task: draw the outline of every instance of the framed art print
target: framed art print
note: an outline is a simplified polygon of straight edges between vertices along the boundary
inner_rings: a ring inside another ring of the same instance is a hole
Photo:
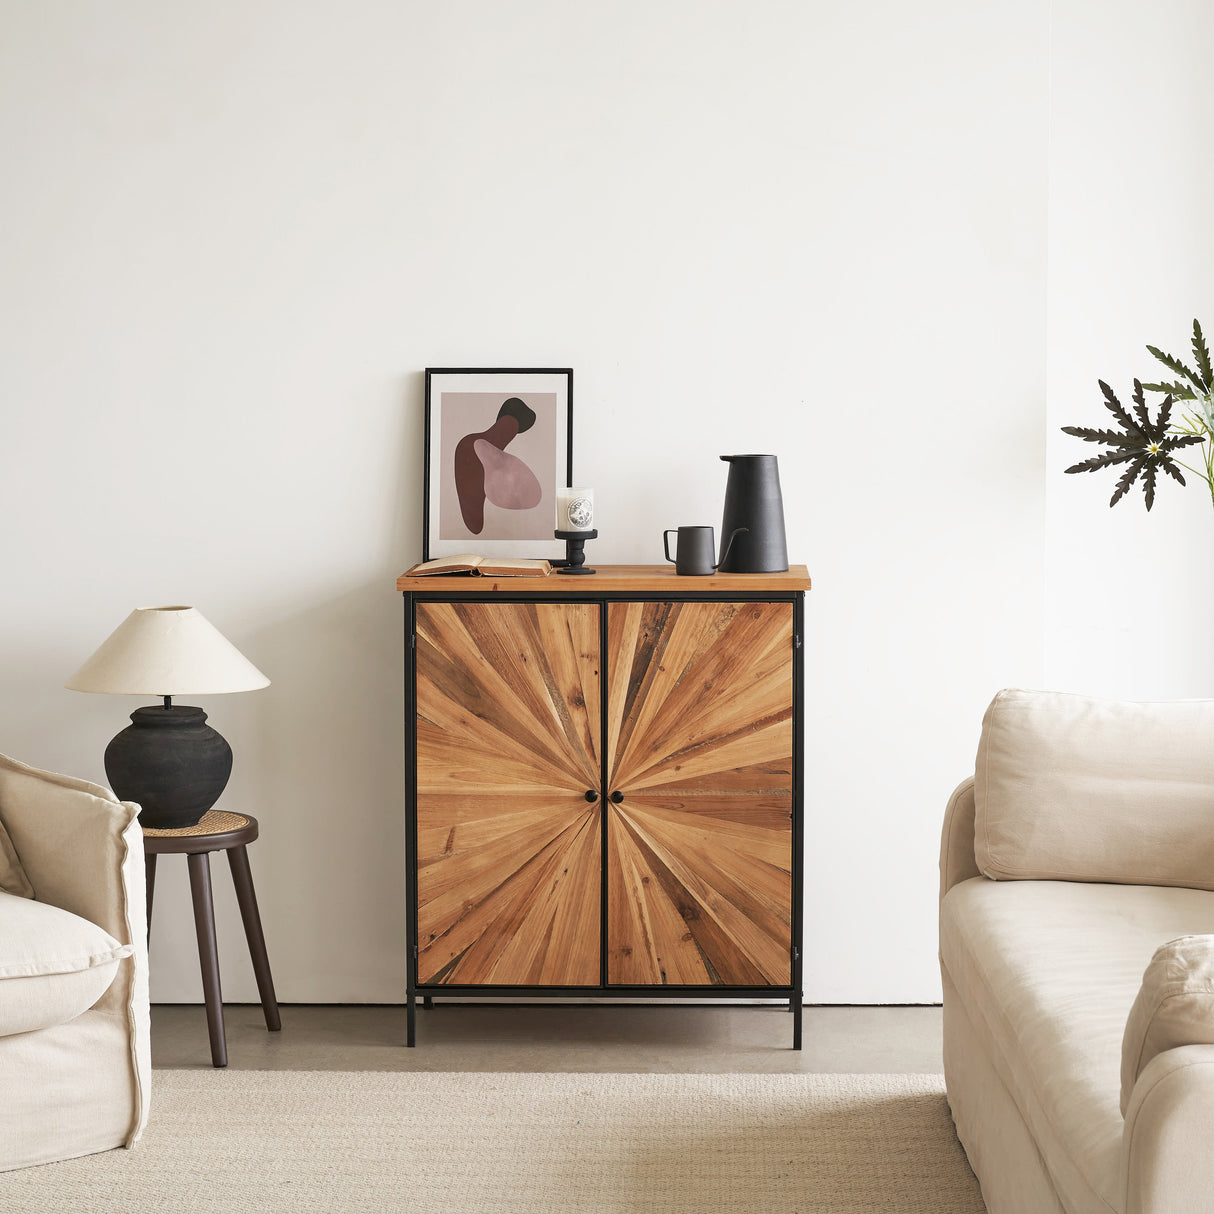
[[[572,483],[572,369],[536,369],[426,368],[423,561],[465,553],[502,558],[563,558],[565,546],[554,537],[557,490]]]

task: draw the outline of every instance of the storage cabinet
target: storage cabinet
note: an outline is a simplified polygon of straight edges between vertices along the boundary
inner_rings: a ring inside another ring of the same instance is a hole
[[[626,566],[581,579],[399,579],[406,603],[409,778],[407,813],[408,916],[411,939],[408,1040],[413,1045],[416,996],[479,993],[759,997],[787,999],[794,1014],[794,1045],[800,1040],[801,773],[799,737],[801,603],[808,580],[802,567],[785,574],[675,578],[662,569]]]

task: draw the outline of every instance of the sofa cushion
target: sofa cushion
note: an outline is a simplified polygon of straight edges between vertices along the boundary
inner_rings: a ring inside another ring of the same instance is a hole
[[[0,820],[0,892],[6,892],[21,897],[30,898],[34,897],[34,892],[2,820]]]
[[[97,1002],[112,983],[121,959],[132,954],[132,946],[121,944],[97,925],[54,906],[0,891],[0,1037],[37,1030],[72,1020]]]
[[[1214,935],[1188,935],[1168,942],[1157,949],[1147,968],[1126,1025],[1122,1049],[1121,1088],[1121,1110],[1124,1115],[1128,1108],[1131,1093],[1139,1075],[1153,1057],[1166,1050],[1186,1045],[1214,1044]]]
[[[1111,701],[1058,693],[1006,690],[995,697],[984,718],[975,771],[975,853],[979,869],[991,879],[1054,879],[1214,889],[1214,700],[1146,703]]]
[[[941,960],[973,1026],[1033,1136],[1067,1210],[1096,1212],[1122,1208],[1120,1074],[1123,1034],[1148,961],[1162,942],[1190,932],[1214,932],[1214,893],[1190,889],[1061,882],[993,882],[979,876],[956,885],[941,902]]]

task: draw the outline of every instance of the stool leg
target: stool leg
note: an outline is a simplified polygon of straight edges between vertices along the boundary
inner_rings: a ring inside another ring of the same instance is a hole
[[[211,1049],[213,1064],[217,1068],[227,1066],[226,1041],[214,918],[210,869],[208,852],[188,854],[188,864]]]
[[[147,942],[150,946],[150,936],[157,857],[157,853],[145,853],[146,906],[146,920]]]
[[[245,844],[228,849],[228,857],[266,1023],[268,1031],[280,1031],[281,1024],[253,882]]]

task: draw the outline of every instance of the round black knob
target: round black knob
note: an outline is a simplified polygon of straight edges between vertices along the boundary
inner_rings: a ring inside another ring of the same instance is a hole
[[[618,804],[624,800],[624,795],[620,790],[615,790],[610,795],[610,799],[613,803]]]
[[[598,793],[595,789],[590,789],[585,792],[585,800],[592,803],[598,800]]]

